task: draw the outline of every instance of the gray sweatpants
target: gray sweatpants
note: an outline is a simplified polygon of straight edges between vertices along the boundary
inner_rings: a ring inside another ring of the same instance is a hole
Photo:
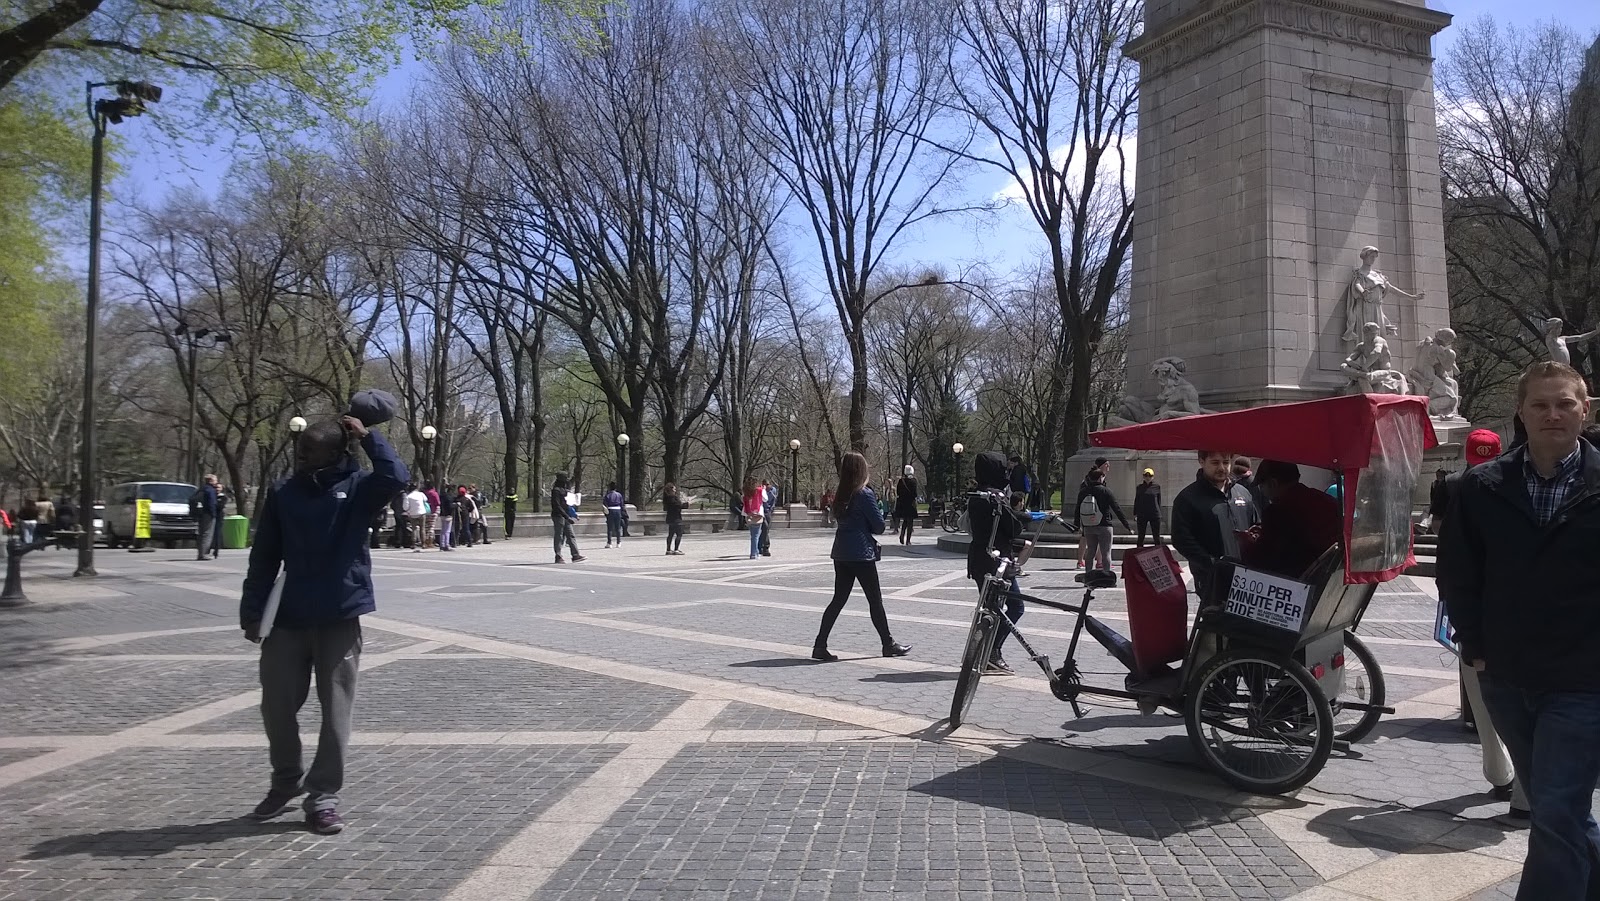
[[[1091,569],[1111,570],[1113,565],[1111,559],[1113,536],[1113,526],[1108,525],[1085,527],[1081,530],[1086,543],[1086,555]]]
[[[269,745],[273,789],[289,790],[303,785],[307,793],[303,807],[308,811],[336,808],[343,780],[362,641],[359,618],[303,630],[275,627],[261,643],[260,678],[262,689],[261,711]],[[304,770],[298,715],[308,696],[313,673],[323,716],[317,749],[309,771]]]
[[[216,521],[212,514],[202,513],[197,516],[197,526],[196,545],[198,558],[204,558],[211,555],[214,544]]]

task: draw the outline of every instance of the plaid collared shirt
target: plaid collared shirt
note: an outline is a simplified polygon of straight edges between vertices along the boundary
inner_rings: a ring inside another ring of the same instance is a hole
[[[1561,460],[1554,475],[1548,479],[1541,477],[1535,468],[1530,456],[1524,448],[1524,471],[1526,488],[1539,524],[1546,525],[1570,495],[1582,485],[1582,444],[1578,448]]]

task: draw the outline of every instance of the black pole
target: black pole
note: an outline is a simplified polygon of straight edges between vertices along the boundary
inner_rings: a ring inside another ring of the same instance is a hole
[[[13,537],[6,541],[7,559],[4,586],[0,591],[0,607],[12,607],[21,606],[30,602],[22,590],[20,566],[22,556],[26,553],[19,539]]]
[[[797,502],[798,495],[797,480],[798,448],[791,448],[791,489],[788,502],[791,505]]]
[[[107,123],[105,116],[97,111],[93,115],[90,224],[83,373],[82,428],[80,450],[80,514],[83,524],[79,538],[78,564],[73,576],[92,577],[97,575],[94,564],[94,501],[96,478],[94,469],[96,448],[95,381],[96,330],[99,287],[100,237],[101,227],[101,199],[103,180],[103,146]]]
[[[195,341],[193,335],[186,335],[188,351],[188,371],[189,380],[188,391],[188,413],[186,446],[187,450],[187,472],[192,484],[199,485],[198,459],[196,439],[197,393],[197,382],[196,363],[197,357]]]

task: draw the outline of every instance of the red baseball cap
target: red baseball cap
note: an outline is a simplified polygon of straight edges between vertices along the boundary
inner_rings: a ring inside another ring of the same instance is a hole
[[[1500,436],[1492,430],[1484,429],[1477,429],[1470,433],[1467,440],[1465,451],[1467,463],[1473,466],[1481,464],[1497,458],[1501,453],[1502,448]]]

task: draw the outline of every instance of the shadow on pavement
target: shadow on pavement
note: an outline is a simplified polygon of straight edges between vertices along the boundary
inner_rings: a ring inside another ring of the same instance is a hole
[[[121,829],[64,836],[40,842],[25,855],[23,859],[42,859],[82,854],[100,857],[141,858],[163,855],[181,848],[210,845],[231,839],[253,836],[305,831],[306,827],[297,817],[264,822],[245,817],[184,825],[170,825],[141,829]]]
[[[1500,844],[1486,836],[1463,835],[1449,847],[1431,844],[1438,831],[1418,832],[1414,827],[1420,823],[1433,824],[1439,822],[1437,817],[1395,804],[1386,804],[1375,807],[1348,807],[1331,809],[1309,820],[1307,827],[1337,846],[1370,848],[1397,853],[1420,854],[1454,853]],[[1474,804],[1467,804],[1465,797],[1433,803],[1423,810],[1438,812],[1448,811],[1453,805],[1462,804],[1461,810]],[[1496,825],[1490,820],[1458,820],[1456,824]],[[1514,832],[1512,828],[1502,828],[1507,833]]]
[[[996,756],[909,787],[912,791],[1045,819],[1086,826],[1098,831],[1160,841],[1237,820],[1237,814],[1224,804],[1176,795],[1161,790],[1114,783],[1089,774],[1078,774],[1004,756]]]
[[[794,657],[784,657],[735,662],[727,665],[736,668],[772,668],[799,667],[821,665],[827,662],[808,658]]]
[[[956,680],[959,674],[952,671],[914,671],[912,672],[894,672],[878,673],[858,680],[862,682],[879,683],[913,684],[952,681]]]

